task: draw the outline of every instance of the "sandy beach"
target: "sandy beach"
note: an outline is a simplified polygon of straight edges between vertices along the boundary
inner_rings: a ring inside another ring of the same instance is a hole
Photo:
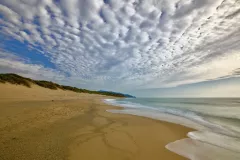
[[[115,98],[98,95],[88,94],[81,94],[69,91],[47,89],[36,86],[28,87],[6,84],[0,84],[0,160],[84,160],[158,160],[162,159],[167,160],[183,160],[184,158],[167,150],[165,145],[176,140],[184,138],[191,129],[178,125],[136,116],[108,113],[106,109],[118,108],[103,103],[101,99],[108,98]]]

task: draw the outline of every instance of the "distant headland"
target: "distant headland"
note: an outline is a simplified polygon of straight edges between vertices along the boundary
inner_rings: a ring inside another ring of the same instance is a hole
[[[108,91],[103,90],[99,90],[99,92],[103,93],[107,93],[118,94],[123,95],[123,97],[132,98],[136,98],[136,97],[131,95],[118,92]]]

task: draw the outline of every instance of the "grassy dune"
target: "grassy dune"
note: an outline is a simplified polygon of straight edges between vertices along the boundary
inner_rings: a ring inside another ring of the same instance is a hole
[[[83,89],[78,88],[70,86],[61,85],[50,81],[39,80],[35,80],[17,75],[18,74],[9,73],[5,73],[7,74],[0,74],[0,83],[9,83],[18,85],[22,85],[30,88],[32,84],[38,85],[38,86],[50,89],[56,90],[58,89],[67,90],[80,93],[98,94],[103,95],[119,97],[125,97],[125,95],[120,93],[104,92],[98,91],[94,91]]]

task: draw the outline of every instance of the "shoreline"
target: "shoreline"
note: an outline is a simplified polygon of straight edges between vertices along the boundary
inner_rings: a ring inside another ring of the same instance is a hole
[[[108,110],[110,113],[131,115],[143,117],[175,124],[183,126],[192,129],[187,133],[187,137],[176,140],[169,143],[165,146],[167,149],[177,154],[185,157],[191,159],[213,159],[217,157],[223,160],[227,159],[236,160],[240,159],[239,148],[239,137],[236,133],[237,133],[237,129],[235,128],[235,135],[230,131],[225,130],[219,127],[220,126],[224,127],[226,124],[218,122],[219,126],[218,127],[216,123],[212,122],[210,118],[203,115],[199,115],[195,112],[190,110],[187,112],[182,112],[185,110],[180,107],[178,108],[173,106],[166,107],[162,107],[161,100],[157,101],[159,102],[158,106],[150,103],[146,105],[145,101],[140,98],[136,100],[132,99],[120,99],[110,100],[106,99],[105,102],[116,106],[120,106],[123,108],[121,110],[117,109],[112,110]],[[212,117],[212,120],[217,120],[221,119],[216,118]],[[171,100],[175,102],[175,99]],[[205,154],[209,151],[209,154]],[[232,126],[237,126],[233,124]],[[168,109],[173,108],[175,109]],[[220,134],[225,133],[227,134]],[[181,103],[181,101],[178,102]]]
[[[103,99],[102,102],[108,105],[116,107],[117,108],[111,109],[106,110],[107,112],[115,114],[119,114],[135,116],[148,119],[157,121],[167,123],[178,125],[189,129],[189,131],[186,135],[186,136],[171,142],[165,145],[165,148],[173,153],[178,154],[178,155],[186,158],[186,155],[185,155],[177,150],[178,149],[173,149],[176,142],[178,142],[186,139],[190,139],[188,135],[188,134],[196,131],[199,131],[195,129],[183,124],[179,123],[179,124],[177,123],[168,121],[168,120],[156,118],[149,116],[138,114],[135,113],[135,114],[128,112],[120,112],[127,110],[128,107],[127,107],[123,105],[121,107],[121,105],[116,103],[112,103],[111,99],[112,100],[120,99],[118,98],[110,98],[108,99]],[[173,148],[170,147],[173,146]]]
[[[115,114],[107,112],[108,109],[121,109],[122,107],[105,104],[102,100],[110,97],[96,95],[82,94],[72,92],[56,90],[54,91],[47,89],[34,86],[30,89],[25,87],[6,84],[0,84],[0,89],[4,91],[0,96],[0,136],[2,137],[0,141],[0,147],[1,151],[0,156],[4,159],[71,159],[69,160],[86,159],[92,160],[99,159],[128,159],[132,160],[139,159],[158,159],[162,158],[166,159],[182,160],[186,159],[164,148],[167,144],[186,137],[188,132],[194,130],[189,128],[179,125],[143,117],[135,116],[131,115]]]

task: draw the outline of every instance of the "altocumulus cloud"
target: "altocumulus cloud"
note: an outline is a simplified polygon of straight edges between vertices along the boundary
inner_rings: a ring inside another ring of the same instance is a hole
[[[38,77],[95,89],[103,88],[121,90],[140,88],[152,88],[169,87],[205,81],[239,76],[240,60],[240,1],[236,0],[0,0],[0,32],[3,42],[0,60],[1,72],[9,71],[23,74],[33,77]],[[40,54],[47,58],[56,67],[52,68],[29,61],[19,55],[14,56],[17,51],[9,51],[5,42],[10,39],[17,40],[30,49],[41,50]]]

